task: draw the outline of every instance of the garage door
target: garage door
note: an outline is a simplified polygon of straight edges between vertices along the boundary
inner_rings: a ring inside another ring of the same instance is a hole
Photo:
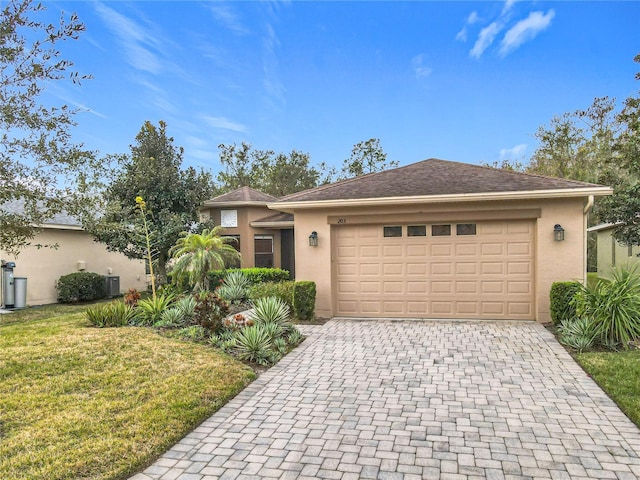
[[[457,224],[453,223],[397,225],[358,225],[333,227],[335,304],[337,316],[449,318],[533,319],[534,222],[528,221],[500,221]]]

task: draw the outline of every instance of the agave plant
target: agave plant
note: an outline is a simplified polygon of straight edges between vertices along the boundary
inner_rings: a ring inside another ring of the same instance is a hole
[[[598,325],[591,319],[583,317],[570,320],[563,320],[559,327],[559,341],[563,344],[576,350],[580,353],[593,347],[597,341],[599,336],[598,329]]]
[[[272,364],[274,360],[271,349],[272,345],[268,334],[264,329],[262,325],[258,324],[238,331],[235,336],[236,344],[233,352],[239,359],[256,363],[261,365],[268,366]]]
[[[239,270],[231,270],[226,273],[223,283],[216,291],[219,296],[230,303],[236,304],[241,303],[247,300],[251,283],[246,274]]]
[[[581,286],[574,299],[578,316],[589,318],[595,323],[598,335],[604,344],[610,345],[621,344],[626,347],[632,341],[640,338],[640,275],[636,266],[629,268],[619,268],[614,270],[610,281],[602,280],[586,286]]]
[[[253,312],[252,316],[256,321],[268,323],[277,323],[282,324],[288,320],[290,311],[289,307],[282,299],[275,297],[263,297],[255,300],[253,304]]]
[[[196,300],[193,296],[189,295],[179,300],[174,304],[174,308],[177,309],[185,320],[186,323],[194,317],[197,304]]]
[[[147,326],[153,325],[160,320],[163,312],[168,309],[175,298],[174,294],[161,294],[163,293],[155,295],[157,296],[141,300],[138,303],[137,308],[139,324]]]
[[[159,321],[155,322],[153,326],[156,327],[165,328],[182,327],[186,326],[185,318],[179,308],[174,307],[165,310],[161,313]]]

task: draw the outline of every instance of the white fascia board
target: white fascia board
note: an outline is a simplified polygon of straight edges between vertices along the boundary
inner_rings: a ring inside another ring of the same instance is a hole
[[[294,227],[294,221],[280,222],[265,222],[253,221],[255,222],[250,222],[250,226],[256,228],[263,228],[282,229],[286,229]]]
[[[267,204],[268,208],[280,211],[290,212],[296,209],[309,209],[339,207],[359,207],[389,205],[423,204],[436,203],[450,203],[465,202],[532,199],[546,199],[597,196],[606,196],[614,194],[610,187],[594,187],[592,188],[582,188],[507,192],[496,192],[461,194],[431,195],[423,196],[391,197],[356,199],[345,199],[335,200],[275,202]]]
[[[214,202],[208,203],[210,202],[205,201],[200,209],[207,208],[237,207],[254,206],[260,206],[264,207],[268,205],[268,202],[244,201],[238,201],[218,202]]]
[[[84,230],[81,226],[77,225],[53,224],[47,223],[47,224],[34,225],[36,228],[45,229],[71,230],[78,231],[82,231]]]

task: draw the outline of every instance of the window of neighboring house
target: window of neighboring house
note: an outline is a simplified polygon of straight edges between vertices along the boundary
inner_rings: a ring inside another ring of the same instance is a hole
[[[150,275],[151,273],[150,265],[148,259],[149,258],[145,258],[144,260],[145,266],[145,273],[146,275]]]
[[[235,241],[230,242],[229,245],[233,247],[236,251],[240,252],[240,235],[226,235],[226,236],[231,238]],[[228,267],[231,268],[240,268],[241,266],[241,262],[240,257],[229,262]]]
[[[400,226],[386,226],[384,227],[383,228],[383,236],[386,237],[402,237],[402,227]]]
[[[628,257],[632,257],[633,255],[633,247],[632,245],[628,245]]]
[[[432,225],[432,236],[450,236],[451,234],[451,227],[450,223],[445,225]]]
[[[457,224],[456,227],[456,234],[461,236],[464,235],[476,235],[476,224],[470,224],[472,223],[468,224]]]
[[[254,238],[255,262],[255,267],[260,267],[273,268],[274,264],[274,250],[273,246],[274,240],[272,235],[256,235]]]
[[[227,228],[237,228],[238,224],[237,210],[221,210],[220,215],[221,213],[221,226]]]
[[[407,227],[407,236],[411,237],[415,237],[426,236],[426,225],[410,225],[408,226]]]

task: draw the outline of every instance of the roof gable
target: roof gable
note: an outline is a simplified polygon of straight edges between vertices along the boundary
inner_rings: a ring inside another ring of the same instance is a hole
[[[554,190],[571,189],[591,189],[600,185],[571,180],[528,174],[457,162],[434,159],[429,159],[417,163],[381,172],[361,176],[289,195],[280,199],[278,203],[369,199],[399,197],[417,197],[447,195],[459,195]]]
[[[276,197],[266,194],[247,186],[245,186],[240,188],[213,198],[204,202],[204,206],[215,206],[218,204],[228,205],[233,204],[260,204],[265,205],[271,202],[277,201]]]

